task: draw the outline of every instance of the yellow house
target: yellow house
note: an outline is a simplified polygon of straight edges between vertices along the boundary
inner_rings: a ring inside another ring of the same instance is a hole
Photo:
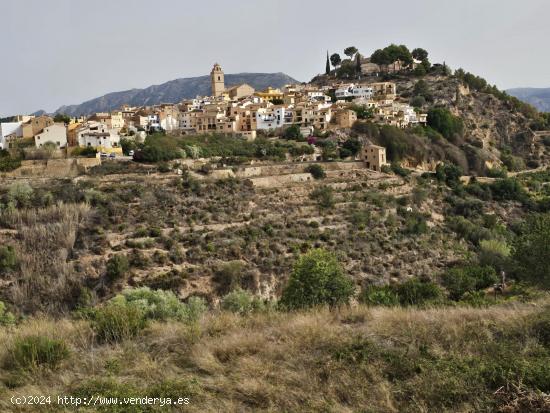
[[[384,147],[371,144],[367,144],[362,149],[361,156],[367,168],[376,171],[381,171],[383,166],[388,165],[386,155],[386,148]]]
[[[338,126],[342,128],[351,128],[357,119],[357,115],[356,112],[350,109],[343,109],[336,112],[335,119]]]
[[[259,92],[257,92],[253,95],[263,98],[263,99],[271,102],[274,100],[283,100],[284,98],[284,94],[280,89],[276,89],[271,87],[269,87],[263,91]]]

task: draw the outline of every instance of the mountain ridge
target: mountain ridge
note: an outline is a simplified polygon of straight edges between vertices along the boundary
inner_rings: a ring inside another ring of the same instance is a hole
[[[111,92],[78,104],[64,105],[58,108],[54,113],[65,113],[71,116],[87,115],[97,112],[111,111],[125,104],[136,106],[152,105],[162,103],[176,103],[184,99],[192,98],[198,95],[210,95],[210,75],[193,77],[173,79],[163,83],[149,86],[145,88],[136,88],[115,92]],[[269,73],[252,73],[244,72],[233,74],[225,74],[225,80],[227,86],[243,83],[247,83],[256,89],[264,89],[269,86],[280,87],[286,84],[299,82],[283,72]]]
[[[520,87],[516,88],[511,88],[506,90],[507,93],[521,100],[534,106],[540,111],[546,112],[550,112],[550,87],[543,88],[533,87]]]

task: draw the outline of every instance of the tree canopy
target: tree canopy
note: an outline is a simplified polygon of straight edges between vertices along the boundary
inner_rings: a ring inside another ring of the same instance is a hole
[[[314,249],[305,254],[300,257],[294,267],[288,283],[283,292],[281,300],[281,304],[290,309],[308,308],[314,306],[327,304],[333,306],[347,303],[353,293],[354,289],[352,280],[343,273],[340,263],[334,254],[323,249]]]
[[[340,65],[341,63],[341,58],[339,54],[335,53],[330,56],[330,61],[333,67],[336,67]]]
[[[351,46],[344,49],[344,54],[350,58],[351,59],[358,51],[357,47]]]
[[[447,140],[454,140],[454,137],[463,133],[464,126],[462,121],[459,117],[452,115],[448,109],[442,108],[433,108],[428,113],[427,119],[428,125],[443,135]]]

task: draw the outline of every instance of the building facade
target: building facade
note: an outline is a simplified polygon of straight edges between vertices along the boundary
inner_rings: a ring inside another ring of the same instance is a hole
[[[217,97],[222,96],[225,89],[224,77],[224,73],[220,65],[216,63],[213,68],[211,72],[211,95]]]
[[[361,157],[365,163],[366,168],[376,171],[381,171],[382,167],[388,165],[386,155],[386,148],[371,144],[369,144],[362,147]]]

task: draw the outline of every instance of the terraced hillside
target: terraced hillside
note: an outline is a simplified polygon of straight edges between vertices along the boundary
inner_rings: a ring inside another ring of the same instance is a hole
[[[307,163],[257,165],[214,170],[206,174],[190,171],[183,174],[154,172],[150,167],[141,167],[124,174],[110,174],[110,163],[95,169],[94,174],[70,180],[16,180],[4,182],[5,200],[40,208],[24,212],[7,209],[2,214],[2,242],[22,252],[29,248],[40,248],[52,265],[42,264],[43,276],[57,279],[61,260],[66,278],[73,281],[66,287],[64,301],[74,303],[84,286],[102,300],[130,285],[174,290],[183,299],[197,294],[213,302],[238,286],[266,299],[276,299],[286,281],[296,257],[314,247],[322,247],[337,253],[346,271],[353,277],[358,290],[367,285],[403,281],[411,277],[436,278],[450,266],[467,258],[471,244],[455,234],[452,224],[457,208],[474,208],[482,221],[487,214],[493,214],[498,225],[506,225],[522,215],[521,205],[516,202],[498,203],[456,199],[449,201],[453,194],[445,184],[415,175],[403,177],[366,170],[360,162],[330,162],[321,164],[327,174],[323,180],[316,180],[306,171]],[[31,286],[36,299],[23,305],[30,310],[41,308],[51,294],[49,284],[38,285],[31,275],[25,276],[30,266],[25,263],[2,279],[2,294],[8,302],[23,302]],[[69,226],[72,235],[38,246],[24,235],[47,229],[53,225]],[[130,268],[114,280],[108,275],[108,262],[116,256],[127,256]],[[59,251],[52,255],[51,248],[56,241]],[[475,206],[460,206],[469,202]]]

